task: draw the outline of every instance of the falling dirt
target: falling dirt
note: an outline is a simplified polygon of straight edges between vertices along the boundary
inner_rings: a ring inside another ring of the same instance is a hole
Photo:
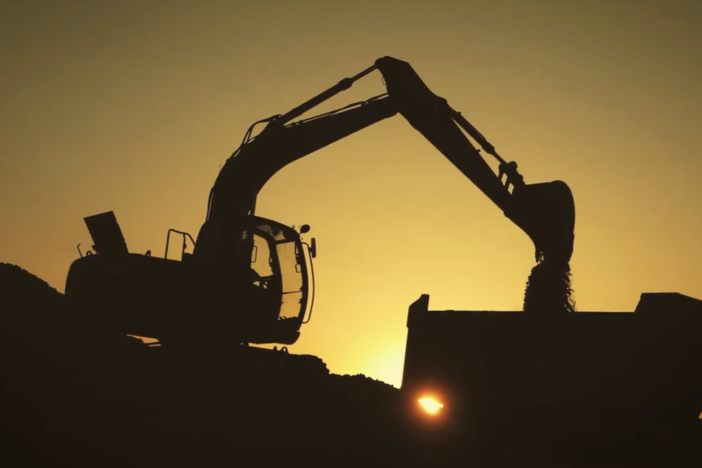
[[[552,315],[575,312],[576,308],[571,285],[571,275],[569,263],[541,261],[533,269],[526,285],[523,308],[524,312],[531,314]]]

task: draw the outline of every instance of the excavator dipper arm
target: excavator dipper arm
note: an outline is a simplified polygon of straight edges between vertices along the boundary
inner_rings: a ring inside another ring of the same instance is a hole
[[[384,77],[389,95],[404,118],[431,143],[458,169],[500,208],[504,211],[508,209],[510,193],[455,122],[454,118],[458,113],[451,109],[445,99],[433,94],[408,63],[389,57],[384,57],[376,61],[376,65]],[[474,128],[463,119],[470,129]],[[483,139],[486,145],[492,146]],[[479,134],[476,129],[475,134]]]

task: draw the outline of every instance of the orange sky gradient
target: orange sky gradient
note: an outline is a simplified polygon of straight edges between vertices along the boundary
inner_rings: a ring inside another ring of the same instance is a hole
[[[310,1],[61,1],[0,1],[0,217],[0,260],[20,265],[61,290],[77,244],[91,245],[82,217],[114,210],[131,251],[162,255],[169,227],[197,233],[205,215],[208,193],[222,165],[253,121],[286,111],[387,55],[410,62],[429,87],[467,117],[508,160],[516,160],[527,184],[562,179],[570,185],[576,199],[576,240],[572,265],[578,309],[596,311],[632,311],[642,292],[675,291],[702,299],[702,219],[700,215],[702,159],[702,1],[640,0]],[[520,310],[525,283],[534,262],[531,242],[515,225],[399,115],[291,164],[272,179],[260,194],[256,214],[288,224],[310,224],[320,252],[315,263],[317,287],[314,315],[291,352],[319,355],[334,373],[363,373],[399,386],[405,345],[407,307],[423,293],[431,294],[430,309]],[[318,110],[327,110],[386,91],[377,71]]]

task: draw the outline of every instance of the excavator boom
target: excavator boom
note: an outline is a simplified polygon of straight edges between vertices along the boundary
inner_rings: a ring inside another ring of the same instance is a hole
[[[267,126],[257,137],[245,143],[229,159],[223,168],[213,188],[208,218],[217,215],[215,205],[227,205],[222,211],[228,214],[233,210],[243,214],[252,212],[255,205],[255,197],[269,178],[289,163],[369,126],[399,113],[498,206],[505,212],[509,207],[509,192],[461,130],[461,126],[486,150],[504,162],[494,151],[494,147],[464,118],[447,104],[446,100],[432,93],[408,63],[389,57],[377,59],[375,65],[350,78],[344,80],[285,114],[265,119]],[[380,71],[387,85],[387,93],[336,111],[289,124],[294,119],[342,91],[351,87],[353,83],[376,69]]]
[[[391,99],[384,95],[363,102],[340,112],[283,126],[284,119],[272,119],[262,132],[245,145],[229,159],[222,169],[213,187],[210,206],[208,212],[208,220],[230,217],[234,214],[245,215],[254,214],[256,197],[267,181],[282,168],[295,161],[397,113],[396,109]]]

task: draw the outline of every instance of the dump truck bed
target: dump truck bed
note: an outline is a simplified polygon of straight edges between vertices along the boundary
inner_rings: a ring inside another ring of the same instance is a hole
[[[402,390],[411,399],[432,396],[445,404],[440,417],[469,441],[505,440],[526,442],[601,439],[619,439],[644,432],[650,435],[661,429],[682,431],[695,424],[702,407],[702,301],[675,293],[644,293],[634,313],[582,312],[555,317],[538,317],[520,312],[463,311],[428,311],[429,295],[424,295],[410,307]]]

